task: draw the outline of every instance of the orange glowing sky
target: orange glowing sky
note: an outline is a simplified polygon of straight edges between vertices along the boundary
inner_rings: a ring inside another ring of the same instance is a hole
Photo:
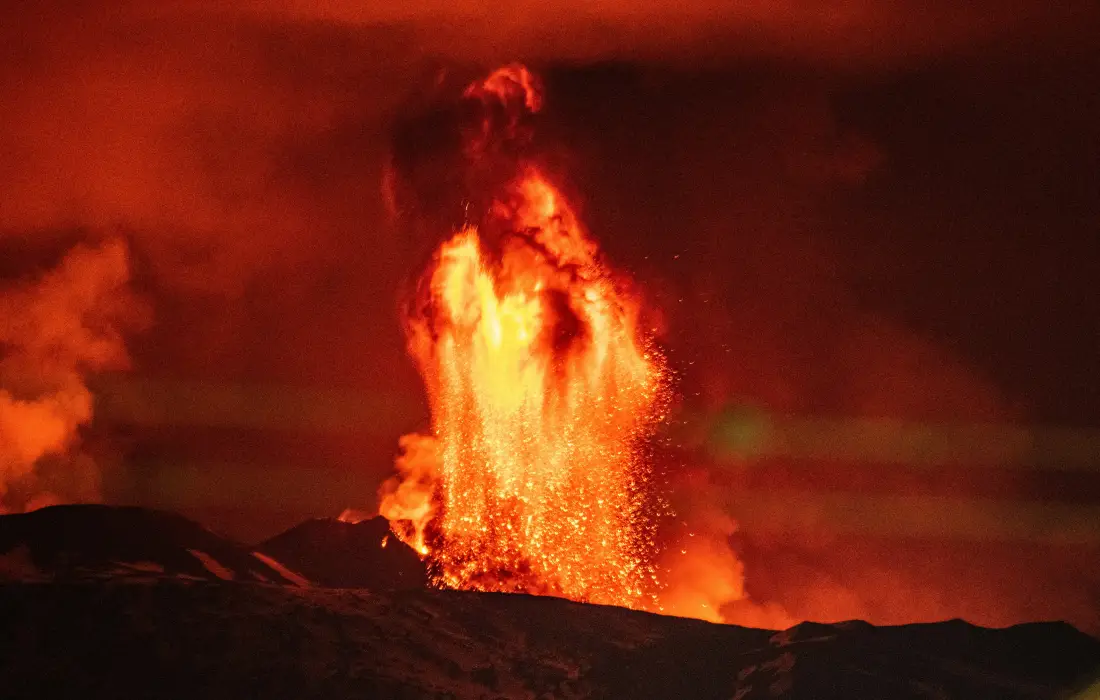
[[[398,302],[455,222],[411,217],[399,206],[409,194],[455,212],[448,158],[462,151],[439,136],[439,99],[500,62],[529,60],[547,82],[537,147],[544,166],[608,258],[635,280],[678,390],[674,423],[656,444],[656,474],[670,485],[672,504],[695,516],[671,540],[702,527],[736,546],[750,591],[791,611],[890,620],[960,615],[999,624],[1035,615],[1096,621],[1096,542],[1054,542],[1045,522],[1070,528],[1100,504],[1100,483],[1088,455],[1100,420],[1096,229],[1100,12],[1095,3],[991,2],[964,12],[948,2],[670,4],[525,2],[491,10],[470,4],[258,3],[116,3],[82,0],[25,4],[9,12],[0,30],[0,298],[19,301],[33,288],[130,359],[131,370],[114,372],[54,345],[96,398],[95,419],[74,434],[75,460],[41,467],[67,474],[74,493],[180,509],[247,539],[308,516],[366,507],[390,471],[399,435],[428,430],[432,414],[401,330]],[[1,330],[0,387],[8,404],[56,396],[65,385],[35,369],[43,344],[8,318]],[[126,288],[105,305],[88,285],[46,283],[72,250],[108,251],[122,241],[125,263],[103,278]],[[996,461],[977,459],[967,429],[990,425],[1024,446]],[[382,184],[395,156],[407,164],[405,190]],[[941,443],[958,459],[928,459]]]

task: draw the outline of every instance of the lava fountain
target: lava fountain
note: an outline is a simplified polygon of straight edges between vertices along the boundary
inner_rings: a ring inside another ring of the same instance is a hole
[[[435,252],[405,317],[408,348],[425,382],[430,405],[432,434],[404,436],[396,474],[380,490],[380,513],[390,519],[396,534],[426,556],[438,586],[464,589],[552,594],[580,601],[650,608],[656,588],[652,523],[646,510],[648,469],[644,445],[667,407],[667,374],[662,356],[639,326],[641,306],[626,277],[610,269],[561,192],[533,160],[518,157],[486,201],[490,203],[476,224],[461,225]],[[470,86],[464,96],[484,108],[485,120],[466,134],[464,148],[472,163],[498,139],[511,138],[520,122],[541,108],[543,99],[536,79],[523,66],[509,66]]]

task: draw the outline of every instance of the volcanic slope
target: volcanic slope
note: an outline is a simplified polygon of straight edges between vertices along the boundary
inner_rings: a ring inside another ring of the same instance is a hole
[[[277,584],[308,585],[308,581],[270,557],[256,555],[246,547],[211,532],[185,517],[172,513],[141,508],[84,504],[46,507],[29,513],[0,516],[0,581],[66,581],[93,578],[148,580],[153,578],[176,577],[212,580],[268,582]]]
[[[0,695],[6,698],[115,697],[170,698],[461,698],[494,700],[500,698],[746,699],[757,698],[876,700],[896,698],[983,699],[1062,699],[1094,678],[1100,667],[1100,642],[1062,623],[1038,623],[997,630],[978,628],[960,621],[878,628],[865,623],[803,624],[778,633],[529,596],[429,590],[370,592],[366,590],[303,588],[234,582],[161,579],[151,584],[88,579],[71,583],[0,583]]]
[[[345,588],[396,589],[427,587],[427,568],[412,548],[391,534],[389,521],[380,516],[354,523],[328,518],[310,519],[256,546],[256,550],[286,564],[318,586]]]

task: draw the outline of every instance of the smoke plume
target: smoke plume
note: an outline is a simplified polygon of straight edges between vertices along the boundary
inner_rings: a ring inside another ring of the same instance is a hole
[[[93,419],[94,397],[85,380],[90,373],[127,368],[129,360],[122,333],[125,327],[136,322],[135,303],[128,289],[130,274],[126,243],[118,238],[95,245],[79,245],[68,252],[56,267],[35,278],[16,281],[0,286],[0,506],[5,510],[29,509],[60,500],[90,501],[98,498],[98,478],[90,459],[79,451],[79,429]]]

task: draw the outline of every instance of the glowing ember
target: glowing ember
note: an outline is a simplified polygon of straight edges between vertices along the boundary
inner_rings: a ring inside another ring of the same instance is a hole
[[[467,589],[547,593],[579,600],[637,607],[653,603],[652,532],[643,511],[646,468],[640,444],[660,418],[665,396],[664,363],[637,330],[639,304],[599,259],[597,246],[586,234],[562,196],[534,165],[526,162],[497,197],[483,227],[493,232],[490,240],[470,225],[442,244],[422,280],[420,297],[407,318],[408,347],[427,383],[434,436],[405,436],[397,475],[382,487],[380,512],[394,523],[394,532],[429,558],[438,585]],[[504,109],[533,111],[541,105],[535,82],[523,67],[511,66],[468,88],[466,96],[484,101],[496,98]],[[482,141],[488,130],[470,137]]]

